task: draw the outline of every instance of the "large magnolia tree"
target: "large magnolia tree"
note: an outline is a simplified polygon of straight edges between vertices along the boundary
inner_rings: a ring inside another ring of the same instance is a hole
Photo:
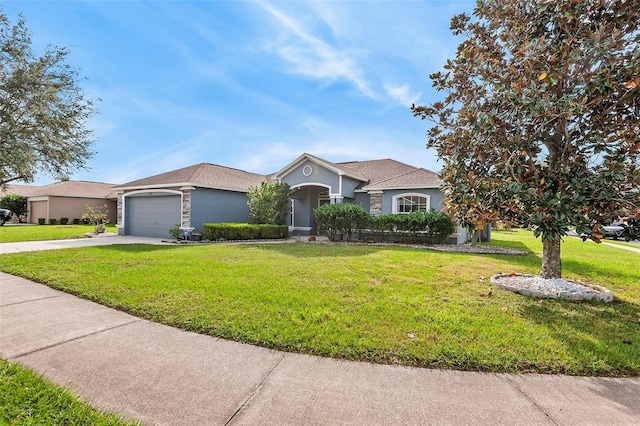
[[[430,130],[427,146],[435,148],[444,164],[441,174],[447,203],[461,222],[478,226],[496,219],[510,220],[531,226],[543,242],[542,278],[561,278],[560,243],[572,226],[582,235],[598,242],[602,237],[599,221],[620,211],[640,219],[640,30],[640,9],[637,0],[479,0],[471,18],[465,14],[455,16],[450,23],[453,34],[465,36],[453,59],[447,61],[443,71],[432,74],[433,85],[447,95],[443,101],[424,106],[411,106],[415,116],[435,122]]]
[[[0,186],[16,180],[31,182],[40,171],[58,178],[66,176],[73,170],[85,167],[86,160],[92,156],[92,131],[86,128],[85,123],[94,113],[93,102],[86,98],[78,83],[78,72],[66,63],[69,50],[51,45],[39,56],[32,51],[30,34],[22,17],[13,26],[0,7]]]

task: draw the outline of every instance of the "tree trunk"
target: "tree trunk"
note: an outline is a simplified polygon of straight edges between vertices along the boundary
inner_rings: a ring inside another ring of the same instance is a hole
[[[550,279],[555,278],[561,278],[562,274],[562,267],[560,254],[561,250],[561,241],[560,237],[557,237],[553,240],[543,239],[543,260],[541,274],[540,274],[542,278]]]

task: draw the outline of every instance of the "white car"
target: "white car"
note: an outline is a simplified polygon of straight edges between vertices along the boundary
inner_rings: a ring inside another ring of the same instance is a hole
[[[605,238],[609,237],[610,238],[617,239],[618,237],[622,237],[625,229],[620,222],[615,222],[610,225],[603,225],[601,228],[603,234]]]

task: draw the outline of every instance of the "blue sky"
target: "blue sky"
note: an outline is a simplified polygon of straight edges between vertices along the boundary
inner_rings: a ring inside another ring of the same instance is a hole
[[[264,174],[277,171],[305,151],[333,162],[389,158],[436,171],[440,169],[435,152],[425,148],[428,123],[413,117],[408,105],[429,103],[442,96],[433,90],[428,75],[439,70],[461,40],[452,36],[448,25],[453,14],[472,11],[476,1],[96,1],[21,1],[3,1],[3,9],[14,23],[19,12],[24,14],[37,51],[48,44],[71,47],[70,64],[80,69],[83,88],[91,98],[100,98],[98,115],[88,123],[96,133],[95,156],[89,163],[90,170],[73,173],[72,179],[122,183],[205,161]],[[35,184],[52,183],[53,177],[41,176]]]

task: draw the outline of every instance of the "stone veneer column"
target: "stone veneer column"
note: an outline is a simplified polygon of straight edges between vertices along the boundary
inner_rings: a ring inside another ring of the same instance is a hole
[[[369,192],[370,198],[370,214],[376,216],[374,215],[378,215],[382,213],[382,191],[376,191],[374,192]]]
[[[196,189],[193,187],[181,187],[182,195],[182,208],[181,229],[187,230],[189,231],[193,230],[191,223],[191,191]]]
[[[117,195],[117,205],[116,203],[117,211],[116,224],[118,228],[124,227],[123,216],[123,197],[124,193],[122,192],[118,192]]]

